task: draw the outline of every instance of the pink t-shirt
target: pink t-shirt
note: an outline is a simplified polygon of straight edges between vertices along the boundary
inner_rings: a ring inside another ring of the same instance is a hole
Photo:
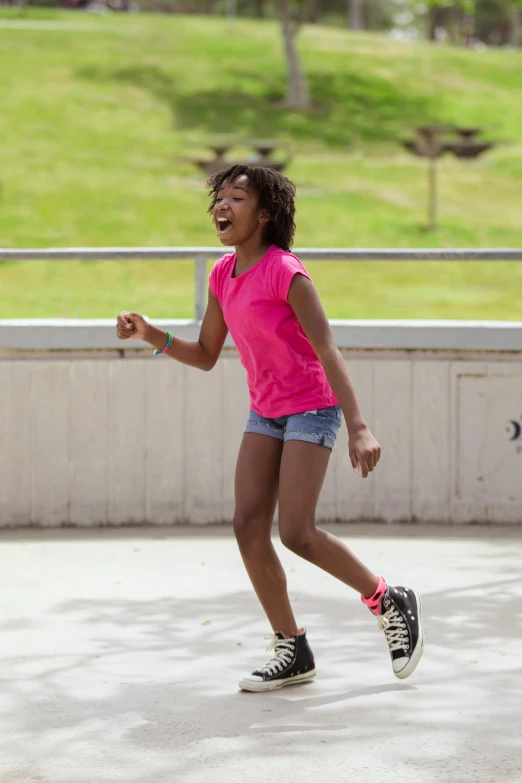
[[[210,290],[220,304],[227,325],[246,371],[252,409],[263,417],[274,418],[336,405],[338,401],[327,380],[324,370],[288,301],[290,286],[295,273],[310,278],[300,260],[290,253],[272,245],[262,259],[253,267],[236,278],[232,277],[236,261],[236,253],[224,255],[213,267],[209,280]]]

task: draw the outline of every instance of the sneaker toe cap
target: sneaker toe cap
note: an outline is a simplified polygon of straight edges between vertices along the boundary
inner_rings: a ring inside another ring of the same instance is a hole
[[[393,670],[395,674],[400,674],[408,665],[410,659],[407,657],[401,657],[399,658],[395,658],[392,662]]]
[[[262,675],[254,673],[252,673],[245,675],[242,679],[242,681],[252,683],[260,683],[264,682],[264,679]]]

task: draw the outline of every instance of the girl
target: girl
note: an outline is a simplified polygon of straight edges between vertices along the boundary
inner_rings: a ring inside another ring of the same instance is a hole
[[[208,371],[215,367],[229,329],[247,373],[251,404],[236,467],[234,531],[247,572],[274,633],[270,646],[271,660],[240,680],[240,688],[249,691],[268,691],[315,677],[315,661],[304,630],[299,628],[289,602],[285,572],[270,540],[275,507],[279,502],[279,533],[284,546],[354,588],[375,615],[388,643],[395,675],[403,680],[414,671],[424,651],[420,596],[412,589],[388,586],[383,578],[374,574],[336,537],[315,527],[315,510],[331,454],[344,414],[349,436],[348,448],[353,469],[366,479],[380,460],[381,449],[365,423],[344,361],[335,344],[329,324],[307,270],[290,251],[294,235],[295,187],[287,178],[270,169],[236,165],[209,178],[211,204],[209,210],[223,245],[235,246],[235,252],[224,255],[213,267],[209,280],[208,304],[197,343],[174,338],[157,328],[135,313],[124,312],[117,319],[117,336],[122,339],[141,339],[180,362]]]

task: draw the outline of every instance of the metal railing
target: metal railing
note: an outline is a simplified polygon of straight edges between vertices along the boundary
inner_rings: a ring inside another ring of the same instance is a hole
[[[195,317],[199,322],[203,317],[206,306],[208,281],[207,272],[207,262],[220,258],[227,250],[223,248],[205,247],[173,247],[139,248],[126,247],[122,248],[0,249],[0,262],[32,260],[48,261],[71,260],[94,261],[135,260],[149,261],[156,260],[193,260],[195,265]],[[304,261],[522,261],[522,248],[512,249],[493,248],[489,249],[378,249],[314,248],[294,248],[292,252]]]

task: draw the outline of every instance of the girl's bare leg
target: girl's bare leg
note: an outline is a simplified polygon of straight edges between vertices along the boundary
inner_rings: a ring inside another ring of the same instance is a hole
[[[330,456],[330,449],[319,445],[298,441],[288,441],[284,446],[282,454],[279,481],[279,527],[281,539],[284,545],[298,555],[318,566],[354,589],[366,597],[373,596],[378,585],[378,578],[336,537],[316,527],[315,522],[316,507],[324,480]]]
[[[244,563],[255,591],[274,631],[278,630],[290,635],[296,634],[298,630],[288,596],[285,573],[271,541],[271,531],[278,495],[279,475],[283,442],[273,437],[247,432],[243,437],[238,457],[235,481],[235,492],[236,504],[234,516],[234,531]]]

